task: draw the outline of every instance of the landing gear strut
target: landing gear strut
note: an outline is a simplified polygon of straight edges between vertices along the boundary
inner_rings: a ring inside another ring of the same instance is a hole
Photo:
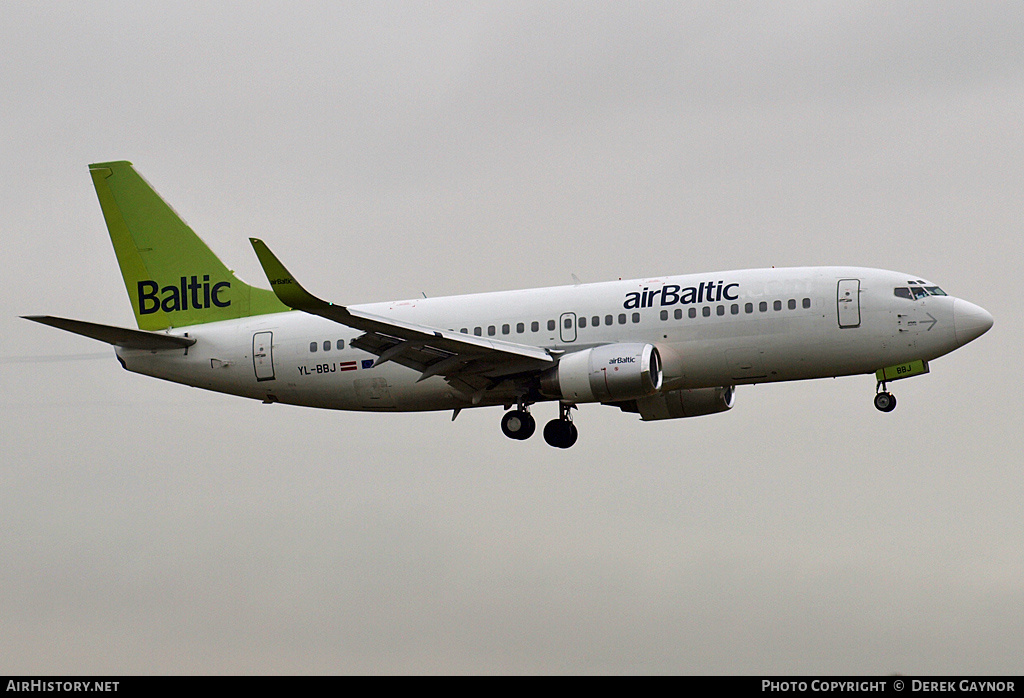
[[[576,441],[578,437],[578,431],[570,418],[570,410],[574,408],[572,403],[560,403],[560,415],[558,419],[552,420],[546,424],[543,432],[545,441],[551,446],[564,449],[571,447]]]
[[[891,393],[886,391],[886,387],[884,382],[879,382],[876,394],[874,398],[874,404],[877,409],[883,412],[892,412],[896,407],[897,402],[895,396]]]
[[[503,432],[507,437],[518,440],[524,440],[529,438],[534,434],[536,427],[536,422],[532,415],[528,412],[528,406],[520,399],[517,409],[507,412],[503,417],[501,421],[501,428]]]

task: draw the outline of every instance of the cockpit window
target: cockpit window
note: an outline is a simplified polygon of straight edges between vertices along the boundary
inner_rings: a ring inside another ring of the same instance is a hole
[[[894,290],[894,296],[910,300],[915,300],[928,297],[930,295],[943,296],[947,295],[942,289],[936,286],[925,287],[913,286],[908,287],[896,287]]]

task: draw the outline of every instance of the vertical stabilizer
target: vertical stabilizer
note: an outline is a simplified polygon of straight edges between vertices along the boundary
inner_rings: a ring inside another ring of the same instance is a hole
[[[90,171],[139,328],[148,331],[288,311],[272,291],[252,287],[239,280],[194,232],[134,169],[131,163],[122,161],[89,165]]]

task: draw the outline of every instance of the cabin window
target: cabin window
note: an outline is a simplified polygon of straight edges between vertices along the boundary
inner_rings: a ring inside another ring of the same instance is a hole
[[[564,329],[571,329],[572,327],[572,319],[570,318],[565,318],[563,322]]]
[[[593,316],[591,319],[591,326],[596,327],[600,326],[600,316]]]
[[[788,302],[788,309],[793,310],[797,309],[796,308],[796,300],[794,299],[789,299]]]
[[[344,349],[344,340],[340,339],[336,341],[336,349],[340,351]]]
[[[745,312],[749,314],[753,312],[753,304],[751,303],[746,303],[744,308]]]
[[[632,321],[634,324],[639,323],[641,318],[640,313],[636,312],[635,311],[632,315]]]
[[[624,314],[619,314],[618,318],[618,322],[621,326],[622,325],[626,324],[627,320],[627,316],[623,313]]]
[[[534,332],[538,332],[539,330],[539,322],[534,320],[531,324],[531,331]]]
[[[737,304],[732,304],[730,309],[731,313],[731,314],[735,315],[739,314],[739,305]]]
[[[663,321],[667,321],[669,316],[668,311],[666,310],[661,310],[660,313],[660,319]]]
[[[696,308],[691,307],[688,312],[688,316],[692,319],[697,317],[697,313]]]
[[[674,318],[677,320],[681,320],[683,316],[683,314],[682,309],[678,308],[674,310]]]
[[[548,320],[547,323],[547,327],[548,331],[554,331],[556,328],[556,322],[553,320]]]
[[[775,311],[780,311],[782,308],[782,304],[781,300],[777,300],[773,302],[773,307]]]
[[[461,327],[460,332],[464,334],[468,334],[468,328],[462,328]]]
[[[605,318],[605,325],[611,326],[613,323],[613,316],[611,315],[606,315]]]
[[[331,347],[331,342],[328,340],[323,342],[323,349],[326,353],[326,351],[330,351]]]
[[[478,326],[476,327],[475,327],[473,332],[475,336],[482,336],[482,327]]]
[[[516,332],[520,334],[524,333],[525,331],[525,327],[524,323],[521,322],[516,324]]]
[[[580,316],[578,320],[578,326],[581,328],[586,328],[587,324],[587,318],[584,316]]]
[[[809,298],[804,298],[802,302],[803,308],[808,310],[811,306],[811,299]]]
[[[496,332],[496,327],[493,325],[489,326],[488,327],[487,332],[488,336],[495,336]]]
[[[702,309],[702,315],[705,317],[710,317],[711,313],[711,309],[710,306],[704,306]]]
[[[310,345],[309,349],[311,353],[316,353],[318,349],[318,345],[315,341],[310,343]]]
[[[761,312],[765,312],[768,310],[768,306],[767,302],[763,301],[762,300],[759,304],[759,311]]]
[[[725,312],[725,306],[721,305],[718,305],[716,309],[716,314],[719,316],[724,316]]]
[[[502,327],[502,335],[506,335],[510,334],[511,329],[509,324],[503,324]]]

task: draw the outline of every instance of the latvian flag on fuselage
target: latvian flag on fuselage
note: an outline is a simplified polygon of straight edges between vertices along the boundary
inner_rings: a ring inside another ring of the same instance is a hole
[[[338,367],[338,371],[352,371],[357,370],[357,361],[348,361],[346,362],[339,362]]]

